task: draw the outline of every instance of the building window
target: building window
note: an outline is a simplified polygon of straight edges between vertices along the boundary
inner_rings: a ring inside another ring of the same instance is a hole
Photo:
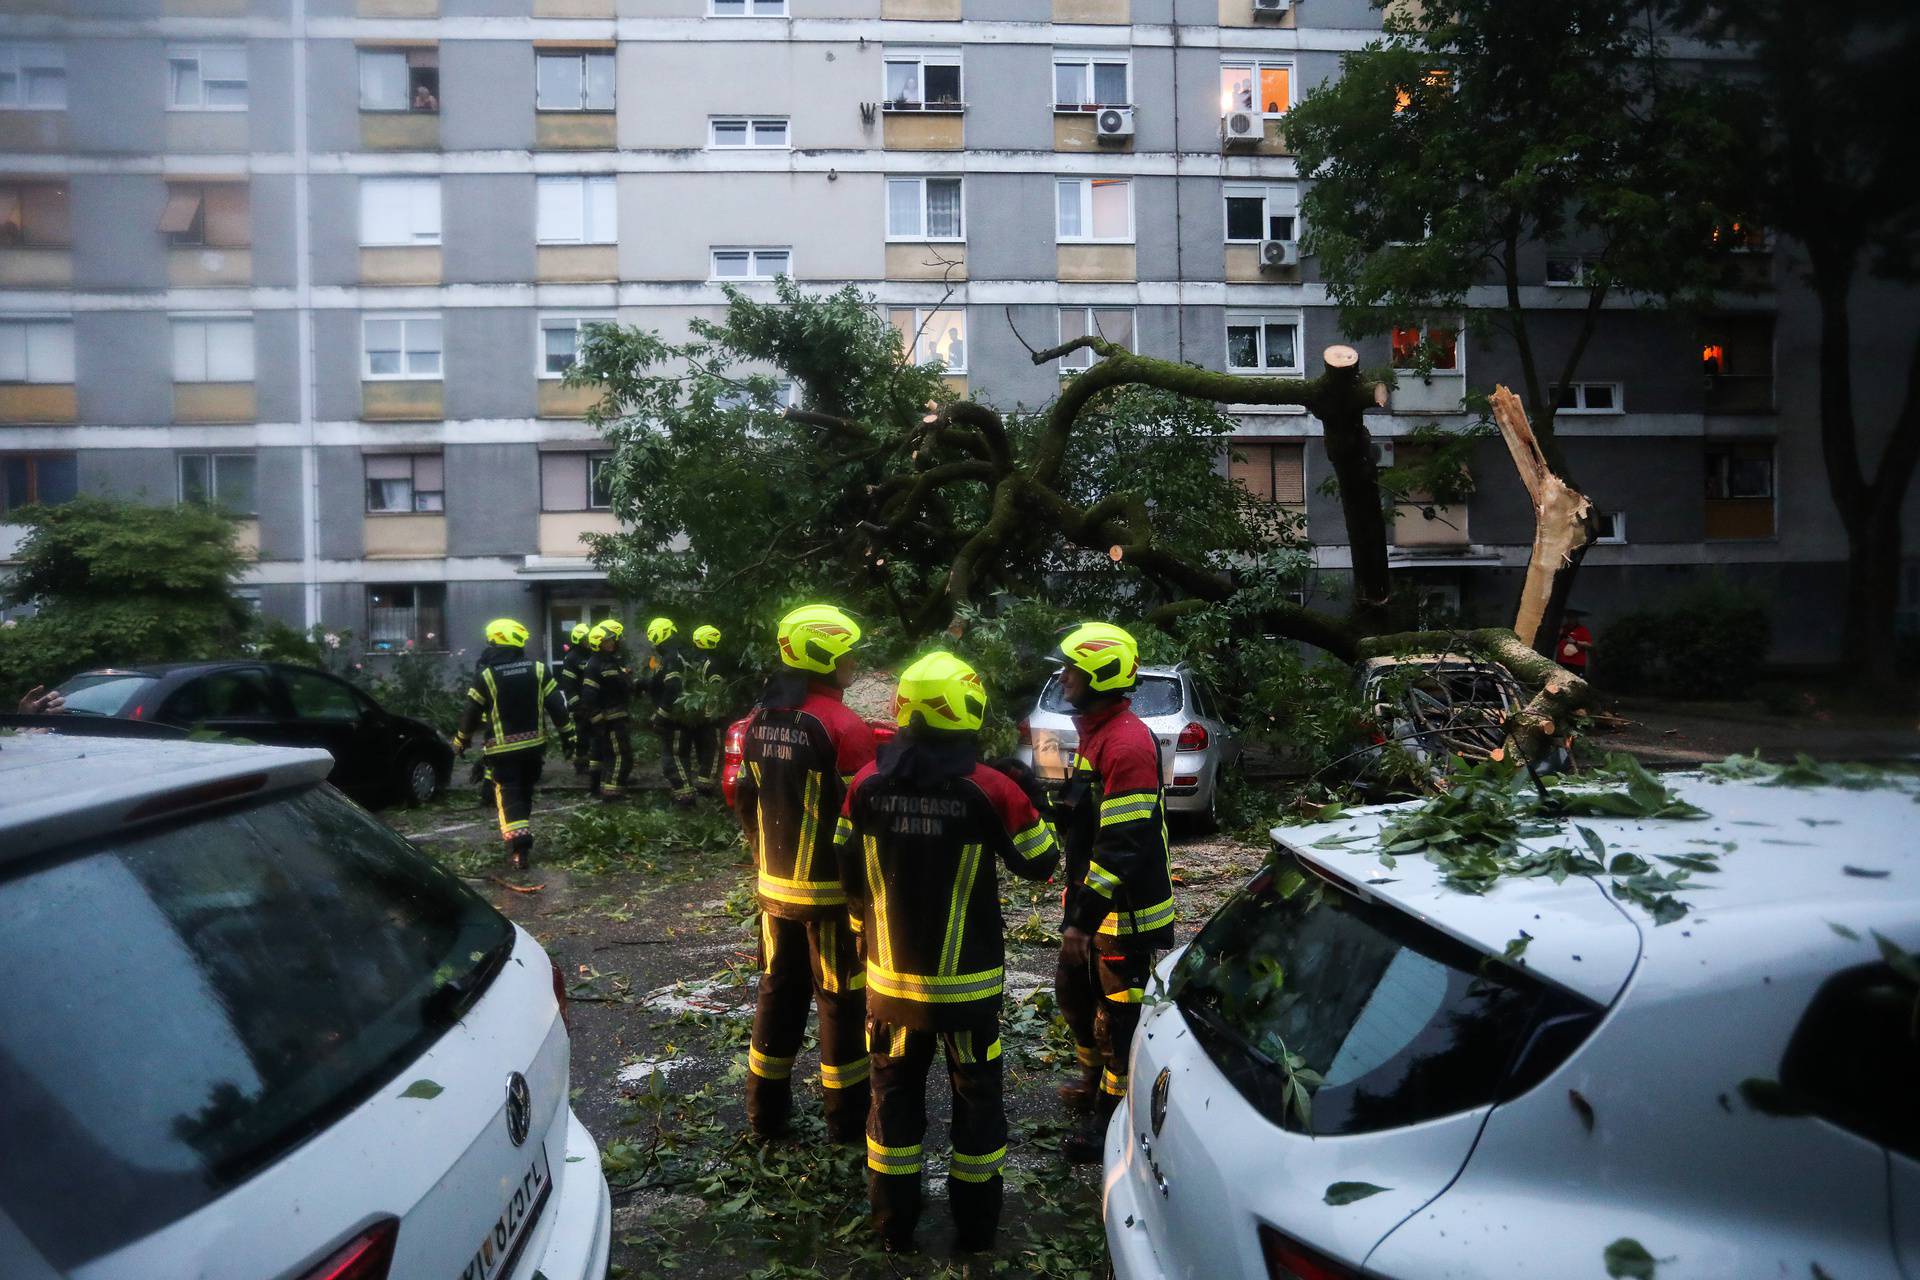
[[[1252,243],[1297,240],[1298,190],[1294,185],[1275,186],[1253,185],[1230,185],[1225,188],[1225,238],[1228,243]]]
[[[1700,330],[1700,355],[1705,391],[1705,411],[1709,413],[1764,413],[1773,409],[1773,363],[1774,319],[1771,315],[1732,315],[1712,318],[1702,323]]]
[[[714,280],[772,280],[780,276],[791,274],[791,250],[787,248],[727,248],[711,250],[711,275]]]
[[[367,455],[365,459],[366,483],[366,511],[371,514],[440,513],[444,512],[444,469],[442,455],[435,453],[411,455]]]
[[[1393,327],[1390,331],[1391,364],[1396,368],[1418,367],[1423,350],[1430,359],[1433,372],[1459,372],[1458,329],[1451,326],[1429,325],[1425,327]]]
[[[616,180],[610,176],[590,177],[541,177],[536,179],[537,224],[536,237],[540,244],[613,244],[616,239]]]
[[[363,48],[359,52],[360,107],[364,111],[439,113],[438,50],[434,47],[396,49]]]
[[[1451,92],[1454,86],[1453,74],[1448,70],[1439,68],[1430,68],[1424,72],[1421,78],[1421,84],[1425,88]],[[1415,104],[1415,94],[1413,90],[1403,85],[1395,89],[1393,114],[1397,116],[1405,112]]]
[[[436,178],[362,178],[359,184],[360,206],[360,244],[368,247],[437,245],[441,243],[441,200],[440,181]]]
[[[445,585],[437,583],[418,584],[384,584],[367,587],[368,649],[374,653],[392,653],[410,649],[444,651]]]
[[[884,104],[889,111],[959,111],[963,106],[961,60],[959,51],[889,51],[885,57]]]
[[[1129,351],[1135,351],[1135,312],[1127,308],[1063,307],[1058,310],[1060,340],[1063,344],[1085,336],[1096,336]],[[1088,369],[1094,362],[1094,352],[1089,349],[1080,349],[1062,357],[1059,364],[1063,371]]]
[[[1618,414],[1624,412],[1622,384],[1615,382],[1582,382],[1551,388],[1557,414]]]
[[[610,112],[615,109],[615,62],[613,50],[600,50],[540,52],[536,56],[536,109],[541,111]]]
[[[250,317],[220,316],[175,316],[172,321],[173,357],[173,381],[180,383],[251,383],[255,376],[254,324]]]
[[[1298,316],[1286,316],[1242,314],[1229,316],[1227,322],[1227,367],[1233,372],[1296,372],[1300,369],[1301,322]]]
[[[967,367],[966,312],[960,308],[936,310],[897,308],[890,311],[890,320],[901,337],[903,350],[912,350],[916,362],[921,364],[938,363],[949,373],[963,373]]]
[[[169,49],[167,55],[169,78],[169,108],[177,110],[222,111],[244,111],[248,104],[248,74],[246,48],[240,45],[208,45],[204,46],[176,46]]]
[[[1235,111],[1256,111],[1268,118],[1283,116],[1292,104],[1293,63],[1261,60],[1224,62],[1221,71],[1221,113],[1225,115]]]
[[[1734,220],[1715,227],[1711,233],[1711,243],[1715,248],[1737,253],[1767,253],[1773,250],[1773,235],[1763,224],[1750,220]]]
[[[1131,103],[1130,80],[1130,59],[1123,53],[1056,53],[1054,60],[1054,103],[1056,112],[1094,111],[1107,106],[1125,106]]]
[[[1130,243],[1134,240],[1131,180],[1074,178],[1057,180],[1057,240],[1062,243],[1081,242]]]
[[[539,377],[553,379],[563,378],[577,361],[582,333],[596,324],[612,324],[614,317],[607,315],[543,316],[539,322],[541,334]]]
[[[0,515],[7,515],[29,505],[55,505],[69,501],[77,495],[77,462],[74,454],[0,454]]]
[[[787,148],[787,121],[785,116],[724,116],[708,121],[707,146],[714,147],[757,149],[763,151],[781,151]]]
[[[250,191],[245,182],[198,183],[194,182],[170,182],[159,225],[169,244],[176,247],[243,248],[250,244]]]
[[[786,17],[786,0],[711,0],[710,17]]]
[[[577,452],[555,451],[541,454],[542,510],[548,512],[573,512],[610,509],[612,505],[611,485],[611,456]]]
[[[62,248],[71,246],[70,194],[67,185],[57,182],[0,182],[0,246],[27,248]]]
[[[754,412],[762,411],[770,402],[747,387],[736,385],[715,396],[714,402],[716,409],[729,412],[742,410]],[[798,386],[793,380],[777,378],[771,398],[771,404],[780,409],[795,407],[799,404]],[[750,425],[749,434],[757,434]]]
[[[257,514],[255,491],[255,457],[250,454],[195,454],[178,455],[178,502],[185,504],[216,508],[235,515],[250,516]]]
[[[964,240],[962,180],[958,178],[893,178],[888,180],[888,240]]]
[[[67,107],[66,73],[63,49],[50,45],[15,43],[0,43],[0,109],[39,110],[63,110]]]
[[[0,318],[0,383],[70,384],[74,382],[73,324],[68,318]]]
[[[1618,545],[1627,543],[1627,532],[1626,513],[1622,511],[1603,511],[1596,514],[1596,544]]]
[[[1772,442],[1748,441],[1707,445],[1705,452],[1705,537],[1714,540],[1770,538],[1775,532],[1774,509],[1775,486],[1774,449]]]
[[[1600,265],[1597,260],[1582,254],[1550,253],[1546,261],[1545,282],[1547,286],[1564,288],[1585,287],[1590,283],[1593,271]]]
[[[442,322],[438,316],[363,316],[364,376],[370,380],[433,380],[442,377]]]
[[[1306,500],[1304,470],[1304,445],[1297,443],[1254,443],[1235,440],[1230,443],[1229,479],[1258,500],[1293,507],[1304,506]]]

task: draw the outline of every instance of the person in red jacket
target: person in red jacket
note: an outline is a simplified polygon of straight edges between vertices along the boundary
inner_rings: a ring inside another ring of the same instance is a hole
[[[832,606],[812,605],[788,613],[776,634],[782,665],[754,710],[745,734],[734,807],[753,857],[761,918],[759,987],[749,1055],[747,1110],[750,1126],[759,1137],[775,1137],[787,1130],[792,1110],[791,1071],[804,1036],[810,998],[818,1007],[821,1074],[829,1136],[835,1142],[860,1142],[869,1102],[869,1062],[865,1045],[865,978],[859,967],[833,841],[847,786],[876,753],[873,730],[841,700],[857,669],[852,652],[862,633],[852,618]]]
[[[1131,711],[1129,694],[1137,682],[1138,646],[1130,633],[1110,623],[1082,623],[1062,640],[1064,693],[1074,709],[1078,740],[1072,773],[1058,803],[1057,822],[1065,849],[1066,884],[1062,941],[1056,975],[1056,1000],[1075,1038],[1082,1078],[1059,1091],[1071,1108],[1092,1112],[1093,1125],[1064,1139],[1062,1152],[1075,1164],[1100,1160],[1106,1124],[1126,1092],[1129,1057],[1156,951],[1173,943],[1175,915],[1159,750],[1151,731]]]
[[[1584,679],[1588,670],[1590,652],[1594,644],[1592,634],[1584,622],[1586,611],[1570,608],[1565,610],[1555,649],[1555,656],[1560,665]]]

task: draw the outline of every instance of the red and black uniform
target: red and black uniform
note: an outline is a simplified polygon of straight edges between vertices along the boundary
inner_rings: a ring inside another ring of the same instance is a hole
[[[579,714],[591,727],[591,762],[588,793],[595,796],[619,796],[630,783],[633,767],[631,728],[631,704],[635,689],[635,676],[623,653],[617,650],[595,652],[587,664],[582,675]]]
[[[909,1245],[920,1212],[927,1073],[937,1047],[944,1051],[953,1099],[948,1194],[962,1249],[990,1249],[999,1220],[1007,1135],[998,1033],[1005,960],[996,861],[1023,878],[1045,880],[1059,859],[1055,837],[1024,792],[1005,775],[976,761],[970,733],[964,743],[941,743],[938,735],[910,729],[856,777],[837,828],[836,843],[852,923],[860,937],[866,977],[873,1100],[867,1131],[870,1194],[877,1225],[891,1246]]]
[[[832,848],[836,822],[852,777],[875,758],[872,728],[843,705],[839,688],[787,675],[774,681],[753,713],[744,740],[735,807],[754,861],[761,916],[760,981],[749,1058],[747,1114],[755,1131],[769,1136],[784,1131],[791,1114],[791,1069],[804,1035],[810,990],[818,1007],[822,1081],[830,1135],[837,1141],[856,1141],[868,1104],[868,1059],[864,1045],[865,991],[847,918],[847,900]]]
[[[1175,915],[1159,753],[1153,734],[1131,711],[1129,699],[1117,699],[1074,719],[1080,736],[1072,775],[1061,799],[1060,828],[1066,855],[1065,924],[1094,934],[1090,960],[1085,968],[1060,963],[1055,990],[1063,1014],[1075,1036],[1077,1056],[1083,1069],[1101,1068],[1099,1117],[1103,1123],[1126,1092],[1129,1053],[1156,952],[1173,942]]]
[[[536,787],[541,776],[546,740],[542,712],[551,720],[564,752],[572,753],[575,727],[564,697],[544,663],[528,658],[520,648],[490,645],[481,655],[468,690],[454,742],[460,750],[484,728],[487,740],[483,748],[485,775],[497,811],[501,833],[512,855],[524,862],[533,844],[530,819]]]

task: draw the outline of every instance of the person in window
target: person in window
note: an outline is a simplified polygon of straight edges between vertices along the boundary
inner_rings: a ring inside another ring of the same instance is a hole
[[[909,76],[904,82],[900,95],[896,98],[894,106],[902,108],[921,105],[920,94],[917,77]]]
[[[414,86],[411,101],[411,110],[417,112],[438,113],[438,103],[437,98],[430,86],[423,81]]]
[[[1593,635],[1583,622],[1587,611],[1568,607],[1564,613],[1555,649],[1556,660],[1569,671],[1583,678],[1587,675],[1590,651],[1593,647]]]
[[[941,349],[943,362],[948,369],[966,368],[966,342],[957,327],[952,327],[948,331]]]

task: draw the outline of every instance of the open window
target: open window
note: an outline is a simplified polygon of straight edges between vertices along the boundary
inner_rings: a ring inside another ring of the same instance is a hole
[[[444,457],[438,453],[396,455],[382,454],[367,455],[365,459],[366,483],[366,511],[371,514],[440,513],[444,512]]]
[[[1745,540],[1769,538],[1775,534],[1775,449],[1772,441],[1733,441],[1708,444],[1705,451],[1705,537],[1711,540]]]
[[[1061,307],[1059,311],[1059,331],[1062,344],[1087,336],[1095,336],[1131,352],[1136,350],[1134,310],[1129,308],[1083,307]],[[1058,364],[1062,371],[1086,370],[1095,362],[1094,353],[1089,349],[1080,349],[1062,357]]]
[[[1703,322],[1699,331],[1699,350],[1704,388],[1704,408],[1707,413],[1763,413],[1773,411],[1773,372],[1774,316],[1761,314],[1715,316]]]
[[[958,50],[889,50],[885,57],[884,106],[889,111],[957,112],[964,109],[961,56]]]
[[[444,651],[446,589],[443,583],[415,584],[381,584],[367,587],[368,650],[375,653],[391,653],[411,649]]]
[[[183,504],[213,508],[238,516],[251,517],[257,514],[256,489],[256,461],[254,455],[246,453],[186,453],[178,456],[178,501]]]
[[[158,226],[171,246],[186,248],[244,248],[250,246],[250,190],[246,182],[211,182],[177,181],[167,183],[167,197]]]
[[[544,316],[540,320],[540,361],[539,376],[544,379],[562,379],[577,363],[582,335],[594,325],[613,323],[612,315],[573,315]]]
[[[196,111],[244,111],[248,105],[248,65],[245,45],[175,45],[168,49],[169,95],[169,109]]]
[[[1434,373],[1457,373],[1461,371],[1458,328],[1450,324],[1430,324],[1422,326],[1395,326],[1390,331],[1390,346],[1391,362],[1395,369],[1421,369],[1424,360]]]
[[[1298,241],[1298,188],[1293,184],[1230,184],[1225,186],[1225,238],[1228,243],[1259,243],[1269,241]]]
[[[0,182],[0,248],[70,248],[72,243],[69,187],[65,182]]]
[[[437,46],[402,47],[363,47],[359,51],[360,110],[372,112],[408,112],[437,114],[439,110],[439,71]]]
[[[1221,64],[1221,112],[1223,116],[1236,112],[1252,111],[1266,118],[1278,118],[1285,115],[1292,105],[1294,67],[1292,61],[1260,60],[1228,60]]]

